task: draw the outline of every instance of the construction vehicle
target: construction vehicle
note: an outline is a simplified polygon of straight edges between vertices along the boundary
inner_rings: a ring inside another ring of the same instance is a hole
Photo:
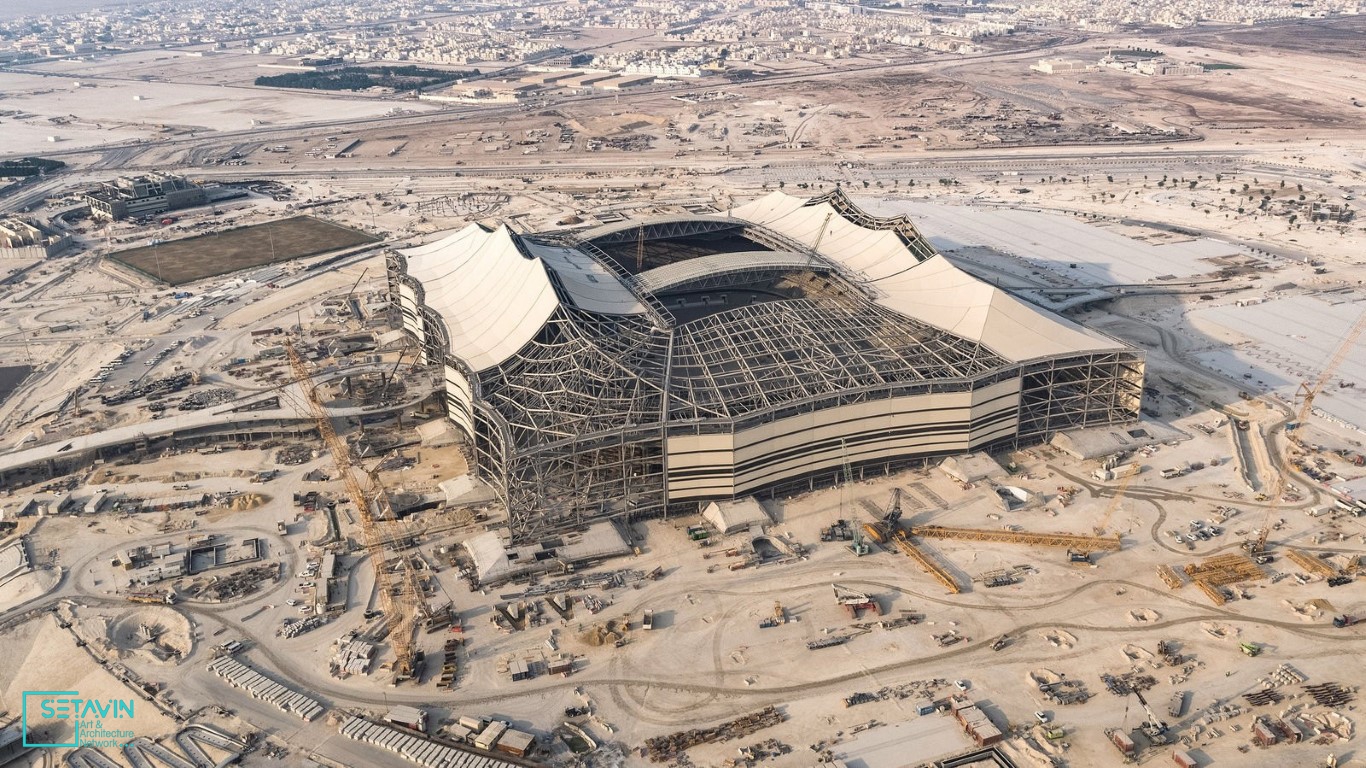
[[[386,633],[394,654],[392,685],[413,679],[416,666],[414,631],[419,602],[413,570],[406,562],[396,585],[384,536],[377,525],[377,517],[386,517],[388,500],[373,471],[369,475],[372,492],[368,493],[357,476],[358,469],[352,461],[349,447],[332,426],[331,419],[318,397],[310,375],[301,356],[290,339],[283,343],[289,361],[295,384],[300,388],[319,433],[328,449],[337,474],[343,481],[348,498],[355,507],[369,557],[375,576],[375,585],[381,602]]]
[[[1140,729],[1153,745],[1160,745],[1168,742],[1168,725],[1157,718],[1139,689],[1131,686],[1131,690],[1137,698],[1147,716]]]
[[[650,609],[646,609],[643,614],[642,623],[642,628],[645,630],[652,630],[654,625],[653,616],[653,611]]]
[[[999,652],[1009,645],[1010,639],[1007,635],[1003,635],[992,643],[991,648],[994,651]]]
[[[847,445],[845,441],[841,440],[843,483],[841,490],[841,512],[844,512],[844,493],[847,488],[852,485],[852,472],[847,450]],[[862,532],[858,526],[852,526],[852,541],[848,548],[855,556],[861,557],[870,553],[870,545],[864,540]],[[899,500],[899,489],[894,489],[893,493]]]
[[[1092,564],[1091,554],[1089,552],[1085,552],[1069,549],[1068,552],[1068,561],[1071,563]]]
[[[130,602],[146,604],[157,604],[170,605],[175,603],[175,593],[170,590],[146,590],[132,592],[128,594],[126,599]]]
[[[1124,475],[1101,519],[1094,529],[1095,535],[1100,536],[1105,534],[1111,518],[1118,509],[1130,485],[1139,473],[1135,472]]]
[[[877,616],[882,615],[881,606],[869,595],[838,584],[832,584],[832,586],[837,603],[844,607],[851,619],[857,619],[860,611],[868,611]]]
[[[880,544],[892,541],[901,531],[898,524],[902,515],[900,489],[893,489],[889,506],[881,519],[875,522],[864,524],[862,528],[867,537],[874,542]]]
[[[1257,657],[1262,651],[1261,646],[1250,642],[1239,642],[1239,650],[1245,655],[1251,657]]]
[[[1363,620],[1358,617],[1350,615],[1344,615],[1333,618],[1333,626],[1336,628],[1345,628],[1353,626],[1361,622]]]

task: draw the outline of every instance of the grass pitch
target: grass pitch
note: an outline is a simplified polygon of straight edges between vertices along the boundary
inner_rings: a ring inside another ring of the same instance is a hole
[[[284,219],[130,249],[113,254],[110,258],[152,278],[172,286],[177,286],[254,267],[327,253],[377,241],[377,238],[363,232],[308,216],[297,216]]]

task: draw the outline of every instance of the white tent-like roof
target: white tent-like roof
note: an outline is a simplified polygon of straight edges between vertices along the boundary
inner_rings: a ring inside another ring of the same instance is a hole
[[[425,304],[441,316],[449,333],[452,352],[477,371],[497,365],[513,355],[539,331],[560,303],[542,262],[522,255],[506,225],[490,231],[473,224],[438,241],[402,251],[408,263],[408,273],[424,285]]]
[[[961,270],[940,254],[920,262],[892,229],[869,229],[847,219],[827,201],[812,205],[779,191],[734,209],[734,217],[752,221],[812,248],[818,244],[819,255],[837,262],[875,292],[877,302],[901,314],[980,343],[1014,362],[1056,355],[1123,348],[1121,344],[1057,316],[1050,315]]]
[[[518,238],[504,225],[490,231],[474,223],[434,242],[401,251],[408,263],[408,274],[423,284],[426,304],[442,318],[450,335],[451,351],[477,372],[497,365],[510,357],[537,334],[561,302],[549,273],[553,273],[568,300],[581,309],[606,314],[639,314],[646,309],[609,269],[579,250]]]

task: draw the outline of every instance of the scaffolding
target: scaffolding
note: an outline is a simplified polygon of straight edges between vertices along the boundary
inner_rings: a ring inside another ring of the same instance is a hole
[[[1326,578],[1331,578],[1339,575],[1338,569],[1333,565],[1300,550],[1292,549],[1286,549],[1286,557],[1310,575],[1319,576]]]
[[[1165,564],[1157,566],[1157,573],[1159,577],[1169,588],[1174,590],[1180,588],[1184,585],[1184,581],[1176,570],[1170,566]]]
[[[904,531],[898,531],[893,537],[892,541],[897,548],[917,563],[919,567],[934,578],[953,594],[958,594],[963,590],[951,573],[931,556],[911,542]]]
[[[1220,586],[1265,578],[1266,574],[1254,561],[1242,554],[1224,554],[1207,558],[1200,562],[1186,565],[1183,570],[1192,581],[1197,583],[1207,583],[1214,586]]]
[[[1019,531],[978,529],[937,526],[913,526],[909,535],[924,538],[948,539],[1069,549],[1084,552],[1107,551],[1119,551],[1122,546],[1120,536],[1094,536],[1060,533],[1040,533]]]

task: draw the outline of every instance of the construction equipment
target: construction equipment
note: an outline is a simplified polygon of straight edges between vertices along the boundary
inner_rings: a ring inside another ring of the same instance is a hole
[[[917,547],[912,543],[904,530],[898,529],[895,533],[892,541],[897,548],[910,557],[927,573],[937,580],[953,594],[959,594],[962,589],[950,572],[929,555]]]
[[[891,500],[892,504],[877,522],[865,524],[862,528],[867,537],[878,544],[889,542],[898,534],[903,533],[900,529],[898,524],[902,514],[899,489],[894,489]],[[869,510],[875,508],[875,504],[868,502]]]
[[[843,483],[841,489],[841,513],[845,513],[845,500],[844,496],[847,490],[852,484],[852,471],[848,456],[846,440],[841,440]],[[856,556],[861,557],[869,553],[870,547],[863,537],[861,530],[858,526],[853,526],[853,539],[849,547],[850,551]],[[899,489],[894,489],[894,499],[899,500]]]
[[[860,611],[868,611],[876,615],[881,616],[881,606],[870,595],[850,589],[839,584],[832,584],[833,589],[837,603],[844,607],[852,619],[857,619]]]
[[[1262,651],[1261,646],[1250,642],[1239,642],[1239,650],[1245,655],[1251,657],[1257,657]]]
[[[374,493],[367,493],[356,474],[358,469],[352,462],[349,447],[332,426],[330,418],[318,397],[309,372],[291,340],[285,340],[284,346],[295,382],[302,391],[308,409],[329,452],[338,476],[342,479],[349,499],[356,509],[383,609],[388,638],[394,653],[393,670],[393,685],[413,678],[415,663],[413,634],[418,601],[411,569],[405,565],[405,573],[396,586],[393,582],[389,558],[384,539],[376,524],[376,507],[382,512],[387,502],[387,497],[377,483],[376,475],[372,473],[370,478]]]
[[[1138,472],[1132,472],[1123,477],[1099,523],[1095,526],[1094,531],[1096,535],[1100,536],[1105,534],[1108,525],[1113,515],[1117,510],[1126,493],[1129,486],[1138,475]]]
[[[962,589],[950,572],[911,542],[907,532],[898,525],[902,515],[900,490],[895,488],[892,494],[890,507],[877,522],[865,524],[862,529],[869,539],[880,544],[890,543],[915,561],[920,567],[954,594],[960,593]],[[870,501],[868,507],[873,507]]]
[[[1302,382],[1297,391],[1296,397],[1300,402],[1300,407],[1297,413],[1297,427],[1303,424],[1311,412],[1313,401],[1339,367],[1343,363],[1366,328],[1366,311],[1363,312],[1348,330],[1337,348],[1313,383]]]
[[[1143,696],[1141,691],[1136,687],[1130,686],[1130,690],[1135,694],[1146,715],[1145,721],[1141,727],[1142,731],[1154,745],[1167,744],[1167,737],[1168,725],[1158,719]]]
[[[934,538],[1064,548],[1088,553],[1096,551],[1119,551],[1122,545],[1120,536],[1091,536],[1063,533],[1045,533],[936,526],[912,526],[908,535],[924,538]]]
[[[1362,621],[1362,619],[1358,617],[1349,615],[1334,617],[1332,624],[1336,628],[1345,628],[1353,626]]]
[[[1311,382],[1301,382],[1296,394],[1299,405],[1294,421],[1286,425],[1287,441],[1301,447],[1305,444],[1297,435],[1311,414],[1314,400],[1347,357],[1366,328],[1366,311],[1364,311],[1350,327],[1316,379]],[[1258,555],[1265,552],[1273,518],[1287,486],[1287,475],[1291,462],[1288,445],[1281,461],[1282,466],[1272,468],[1275,472],[1275,479],[1266,515],[1257,538],[1244,546],[1251,554]]]

